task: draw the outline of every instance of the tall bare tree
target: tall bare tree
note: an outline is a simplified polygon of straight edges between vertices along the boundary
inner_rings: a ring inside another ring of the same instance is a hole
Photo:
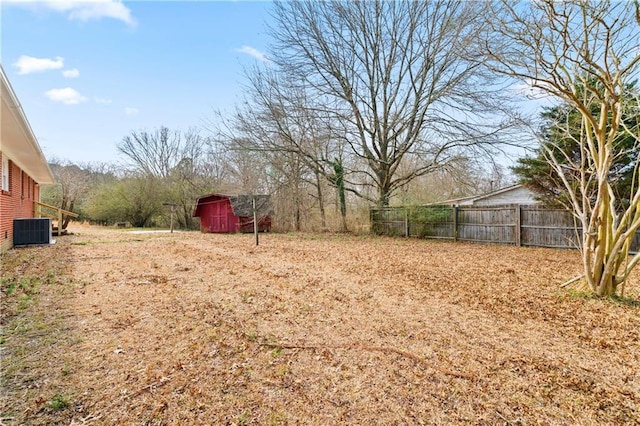
[[[635,156],[640,155],[640,129],[628,126],[623,119],[626,111],[640,109],[640,100],[622,96],[625,86],[640,77],[640,6],[638,2],[617,2],[563,1],[541,0],[520,4],[503,1],[494,12],[494,32],[487,44],[496,71],[518,78],[535,88],[556,97],[578,111],[580,115],[579,129],[567,122],[554,123],[555,128],[565,128],[564,136],[573,140],[578,149],[568,153],[561,144],[544,145],[546,158],[562,181],[567,193],[567,204],[582,227],[581,248],[585,282],[595,295],[604,296],[615,294],[618,289],[623,293],[624,285],[631,271],[640,261],[640,253],[629,257],[629,247],[635,234],[640,228],[640,174],[637,158],[633,165],[630,199],[620,202],[610,180],[612,166],[618,156],[626,155],[615,142],[623,137],[635,138]]]
[[[500,131],[512,123],[497,121],[493,113],[500,109],[496,84],[482,66],[483,57],[477,43],[483,24],[479,18],[483,13],[485,3],[437,0],[425,2],[364,1],[360,2],[325,1],[293,2],[276,2],[274,15],[276,23],[271,32],[276,41],[271,58],[277,66],[310,91],[315,103],[324,106],[323,115],[340,124],[336,129],[352,154],[360,159],[367,168],[345,171],[347,176],[363,175],[359,182],[373,184],[376,190],[375,202],[386,206],[394,192],[417,177],[431,172],[464,155],[476,154],[494,148]],[[399,169],[405,157],[414,157],[420,160],[413,169]],[[358,191],[354,185],[350,190],[366,198],[368,191]]]
[[[164,178],[169,177],[175,167],[184,160],[197,161],[203,156],[207,141],[194,128],[184,132],[169,129],[163,126],[151,132],[145,130],[139,131],[132,131],[130,135],[123,138],[121,142],[117,144],[118,151],[124,155],[132,169],[147,175]]]
[[[46,187],[42,195],[43,200],[51,205],[55,205],[64,210],[74,212],[82,198],[87,194],[90,188],[90,172],[84,169],[80,166],[64,160],[55,159],[50,162],[51,169],[56,179],[56,185]],[[61,229],[66,229],[71,218],[68,216],[64,216],[63,223],[59,225]]]
[[[216,189],[221,183],[224,172],[223,160],[214,149],[215,145],[195,129],[190,129],[184,132],[172,130],[165,127],[161,127],[152,132],[144,131],[134,131],[117,145],[118,150],[124,155],[129,164],[131,173],[136,175],[136,179],[149,179],[148,185],[161,192],[165,202],[175,204],[179,207],[178,223],[181,227],[192,228],[196,226],[191,216],[195,198]],[[146,205],[156,205],[150,202]],[[157,182],[152,185],[152,180]],[[152,194],[146,194],[149,198]]]
[[[320,111],[315,106],[307,91],[302,87],[293,84],[286,74],[270,66],[266,67],[249,69],[246,74],[247,80],[244,103],[236,107],[235,114],[230,118],[223,119],[226,125],[221,137],[231,142],[234,148],[258,153],[271,160],[272,166],[287,175],[289,183],[296,181],[313,188],[312,196],[319,210],[322,230],[327,228],[325,208],[325,188],[333,175],[333,159],[342,157],[341,145],[332,135],[325,119],[319,115]],[[291,199],[301,201],[303,197],[291,193]],[[300,174],[295,177],[290,174],[295,170]],[[301,206],[297,202],[295,211],[300,211]],[[295,193],[302,185],[295,185]]]

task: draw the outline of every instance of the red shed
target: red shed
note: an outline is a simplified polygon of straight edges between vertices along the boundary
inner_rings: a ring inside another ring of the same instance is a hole
[[[200,227],[202,233],[222,233],[253,232],[253,200],[255,197],[259,231],[268,232],[271,228],[271,218],[273,211],[268,195],[229,195],[216,193],[198,197],[192,217],[200,217]]]

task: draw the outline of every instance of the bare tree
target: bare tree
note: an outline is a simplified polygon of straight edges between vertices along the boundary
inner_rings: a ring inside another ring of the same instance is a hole
[[[194,201],[196,197],[212,191],[221,184],[224,173],[222,159],[209,139],[204,137],[194,128],[185,132],[173,131],[165,127],[160,127],[153,132],[143,131],[133,132],[118,144],[118,149],[127,159],[134,175],[150,180],[149,186],[161,191],[164,201],[179,205],[178,224],[183,227],[192,228],[196,226],[191,216]],[[160,185],[151,185],[152,180],[160,181]]]
[[[125,155],[133,167],[141,171],[145,174],[158,177],[168,177],[172,168],[182,159],[179,154],[183,145],[180,132],[172,131],[165,127],[161,127],[153,132],[143,131],[133,131],[130,135],[125,137],[117,146],[118,151]]]
[[[572,211],[582,228],[581,245],[584,279],[593,293],[599,296],[614,295],[619,287],[624,291],[624,284],[633,268],[640,262],[640,253],[629,257],[629,247],[635,234],[640,228],[640,174],[637,158],[633,167],[633,182],[629,200],[620,200],[611,186],[611,168],[617,155],[626,155],[615,142],[624,133],[636,140],[635,155],[640,154],[640,129],[628,126],[623,119],[626,110],[640,108],[640,101],[622,96],[625,86],[639,78],[640,4],[636,2],[540,1],[514,5],[505,0],[495,12],[494,31],[487,44],[496,71],[518,78],[533,87],[556,97],[576,109],[580,115],[579,130],[567,123],[556,123],[558,128],[566,127],[565,138],[573,138],[578,147],[577,153],[566,152],[560,144],[546,146],[546,158],[561,179],[568,194],[566,206]]]
[[[361,159],[367,168],[345,171],[347,176],[361,175],[360,184],[370,182],[376,187],[376,203],[387,206],[394,192],[417,177],[429,173],[461,155],[478,154],[494,148],[501,130],[510,126],[510,122],[497,121],[492,112],[500,110],[496,86],[481,64],[483,59],[476,43],[482,29],[481,15],[486,4],[477,2],[441,1],[417,2],[389,2],[377,1],[355,2],[324,1],[320,2],[277,2],[275,8],[276,26],[271,30],[276,41],[272,56],[274,63],[312,94],[315,104],[323,105],[323,113],[333,123],[341,123],[335,130],[353,155]],[[405,157],[417,157],[416,167],[401,173],[400,167]],[[354,185],[347,188],[365,198],[368,191],[358,191]]]
[[[57,205],[64,210],[73,212],[76,207],[76,203],[87,193],[90,187],[89,176],[89,172],[85,170],[78,165],[65,161],[57,160],[53,160],[50,165],[57,182],[55,186],[51,187],[43,194],[49,203]],[[60,224],[61,229],[65,229],[71,219],[69,216],[65,216],[62,224]]]
[[[270,159],[273,167],[288,176],[289,183],[297,181],[300,185],[288,186],[293,192],[290,198],[297,201],[295,210],[300,212],[303,197],[298,194],[303,186],[313,186],[311,197],[315,202],[320,213],[321,229],[327,229],[325,207],[325,188],[333,175],[333,159],[341,157],[341,145],[332,137],[324,119],[319,116],[319,110],[315,108],[313,100],[308,97],[308,92],[302,87],[294,85],[285,73],[276,71],[273,67],[268,66],[263,68],[253,68],[247,71],[247,84],[245,88],[245,102],[237,106],[234,116],[222,120],[225,124],[225,129],[219,132],[224,140],[232,141],[235,148],[260,153],[262,157]],[[291,174],[295,169],[299,175],[295,177]],[[295,229],[299,228],[297,219]]]

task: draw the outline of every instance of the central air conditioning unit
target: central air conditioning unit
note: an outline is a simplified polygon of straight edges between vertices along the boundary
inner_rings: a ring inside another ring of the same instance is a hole
[[[13,226],[13,245],[15,246],[51,244],[52,238],[52,227],[50,218],[29,218],[27,219],[14,219]]]

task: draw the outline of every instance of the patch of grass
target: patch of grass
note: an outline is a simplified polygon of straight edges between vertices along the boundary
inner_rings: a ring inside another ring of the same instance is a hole
[[[27,295],[33,295],[39,293],[39,287],[41,283],[41,279],[34,277],[26,277],[18,279],[7,278],[3,278],[0,282],[1,287],[3,292],[7,295],[12,295],[19,291]]]
[[[280,425],[287,424],[287,417],[285,413],[279,412],[274,412],[269,415],[269,416],[267,420],[269,426],[275,426]]]
[[[3,291],[8,295],[12,295],[15,291],[16,286],[16,282],[12,280],[8,279],[2,279],[1,283]]]
[[[249,424],[250,422],[250,413],[249,409],[245,409],[238,419],[237,424],[238,425],[244,426]]]
[[[31,305],[33,301],[33,297],[30,295],[24,295],[20,300],[17,307],[18,311],[21,311],[27,308]]]
[[[31,330],[32,328],[31,324],[29,320],[25,318],[20,318],[10,323],[11,329],[9,330],[9,334],[19,334],[17,335],[23,334]]]
[[[55,283],[57,276],[55,272],[53,271],[48,271],[45,280],[45,282],[49,284]]]
[[[636,308],[640,306],[640,301],[630,298],[626,297],[622,297],[618,295],[614,295],[609,297],[599,297],[591,292],[587,290],[582,290],[568,289],[567,294],[572,298],[587,300],[597,300],[620,305],[623,305]]]
[[[68,407],[70,403],[68,397],[62,394],[57,393],[59,394],[54,395],[48,404],[49,408],[53,411],[59,411],[64,409]]]
[[[568,289],[566,293],[567,296],[572,299],[580,299],[586,301],[595,301],[600,299],[588,291],[582,290]]]
[[[251,303],[253,298],[257,295],[256,294],[254,290],[251,290],[243,292],[242,297],[242,302],[245,303]]]
[[[287,374],[289,371],[288,366],[285,364],[281,364],[277,366],[276,371],[276,376],[280,378],[284,378]]]
[[[71,245],[112,245],[133,242],[143,242],[146,240],[138,238],[137,238],[132,239],[112,240],[101,241],[79,242],[72,242]]]
[[[626,297],[623,297],[616,295],[613,296],[608,299],[613,302],[618,304],[636,308],[640,307],[640,301],[638,300]]]

